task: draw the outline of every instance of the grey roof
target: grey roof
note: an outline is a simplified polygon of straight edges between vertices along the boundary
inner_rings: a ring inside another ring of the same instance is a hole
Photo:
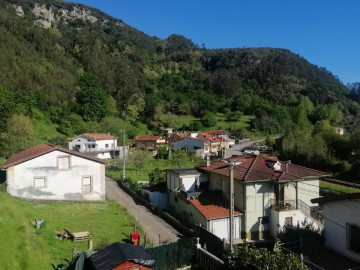
[[[195,175],[193,174],[199,175],[202,173],[197,170],[193,168],[176,168],[174,169],[170,169],[167,171],[180,175]]]

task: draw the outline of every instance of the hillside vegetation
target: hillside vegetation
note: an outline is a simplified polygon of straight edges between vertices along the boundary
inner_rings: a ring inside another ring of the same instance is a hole
[[[359,88],[357,84],[350,90],[325,68],[320,68],[288,50],[277,48],[241,48],[212,50],[199,46],[183,36],[174,34],[163,40],[156,37],[151,37],[119,20],[87,6],[60,1],[0,0],[0,61],[0,155],[6,157],[41,141],[48,141],[59,144],[66,144],[65,138],[84,132],[109,132],[115,135],[121,135],[120,130],[126,129],[129,141],[137,134],[158,133],[160,127],[173,124],[170,120],[164,121],[164,115],[175,115],[192,120],[176,127],[189,130],[204,130],[208,128],[227,128],[238,136],[255,132],[265,135],[285,134],[276,144],[277,154],[282,158],[292,159],[298,163],[326,170],[347,177],[358,177],[360,148],[358,131],[360,118]],[[347,136],[336,138],[332,130],[335,125],[345,127]],[[251,118],[250,123],[244,124],[244,117]]]

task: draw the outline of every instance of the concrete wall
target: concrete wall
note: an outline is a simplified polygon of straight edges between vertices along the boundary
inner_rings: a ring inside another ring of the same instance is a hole
[[[14,196],[29,199],[58,200],[105,200],[105,165],[100,163],[82,158],[59,151],[54,151],[49,153],[9,168],[7,170],[7,188],[9,193]],[[63,170],[58,168],[58,156],[70,156],[71,168]],[[83,186],[82,182],[84,177],[91,177],[92,187],[92,192],[87,193],[83,192]],[[34,182],[37,177],[45,177],[46,187],[35,187]]]
[[[184,220],[189,224],[195,224],[200,226],[206,229],[207,230],[209,230],[209,225],[207,220],[195,207],[185,200],[177,197],[176,194],[177,193],[169,192],[169,204],[170,208],[174,210],[177,214],[177,216],[180,220]]]
[[[281,211],[273,210],[272,208],[271,213],[270,225],[271,227],[270,232],[273,237],[276,237],[277,235],[284,226],[287,219],[292,221],[291,226],[295,226],[299,225],[301,227],[303,221],[306,219],[310,222],[312,222],[311,219],[306,217],[300,210],[291,210]],[[316,224],[313,225],[316,226]]]
[[[355,224],[360,227],[360,200],[358,199],[356,200],[348,200],[329,202],[325,203],[323,207],[324,218],[325,238],[325,245],[329,248],[359,263],[360,263],[360,254],[353,251],[347,249],[347,245],[346,224]]]
[[[146,198],[155,206],[161,209],[166,209],[168,205],[168,196],[166,192],[152,191],[146,189],[142,189],[141,192],[142,196]]]
[[[299,182],[297,182],[298,194],[298,198],[309,206],[314,206],[318,204],[312,204],[310,200],[314,198],[318,198],[320,196],[319,193],[319,180],[317,179],[315,180],[306,180]],[[292,184],[288,184],[285,188],[284,190],[285,200],[295,200],[296,198],[296,190],[294,185]]]

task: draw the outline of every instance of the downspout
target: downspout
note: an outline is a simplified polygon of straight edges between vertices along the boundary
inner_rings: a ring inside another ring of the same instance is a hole
[[[296,180],[295,190],[296,188],[296,208],[298,211],[298,183]]]

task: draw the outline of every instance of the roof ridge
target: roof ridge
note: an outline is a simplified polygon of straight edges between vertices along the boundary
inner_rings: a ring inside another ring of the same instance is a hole
[[[256,155],[256,156],[253,160],[251,164],[245,174],[243,178],[245,181],[247,177],[250,173],[250,172],[253,168],[255,164],[255,160],[256,162],[257,160],[259,156],[260,155]]]

